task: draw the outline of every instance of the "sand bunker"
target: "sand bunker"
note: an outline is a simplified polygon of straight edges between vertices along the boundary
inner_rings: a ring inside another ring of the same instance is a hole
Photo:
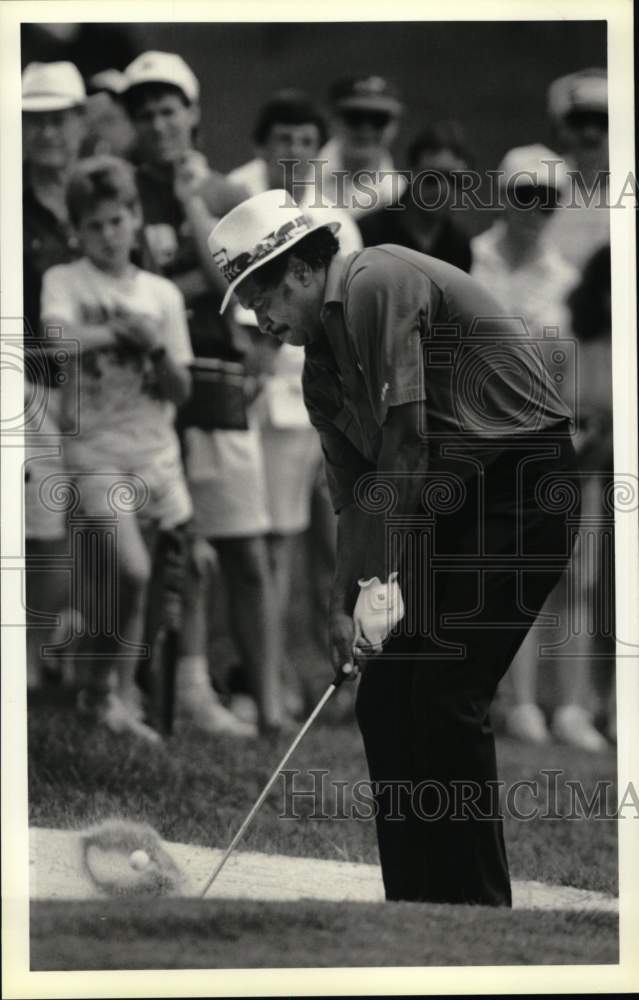
[[[383,902],[384,897],[380,871],[376,865],[293,857],[253,852],[239,852],[232,855],[208,893],[207,898],[236,898],[275,901],[313,899],[330,901]],[[77,832],[33,827],[30,831],[30,894],[33,899],[79,899],[96,898],[101,894],[83,869],[80,840]],[[598,910],[617,912],[618,900],[606,894],[569,887],[553,886],[533,881],[514,881],[513,886],[513,906],[518,909]],[[186,844],[164,842],[164,847],[184,874],[183,896],[198,896],[223,851]]]

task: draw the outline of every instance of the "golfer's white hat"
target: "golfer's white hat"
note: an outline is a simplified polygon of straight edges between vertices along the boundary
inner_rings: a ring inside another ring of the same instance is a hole
[[[28,65],[22,75],[22,110],[28,112],[39,112],[63,110],[84,104],[86,95],[83,79],[76,66],[68,61],[41,63],[35,62]]]
[[[606,113],[608,109],[607,76],[605,69],[593,68],[579,71],[557,79],[550,86],[548,92],[548,108],[550,116],[556,119],[561,119],[573,111],[593,111]]]
[[[511,187],[530,186],[552,189],[559,191],[565,186],[567,179],[566,166],[564,161],[558,154],[542,144],[535,144],[527,146],[513,148],[507,152],[500,164],[500,181],[504,184]]]
[[[271,190],[257,195],[242,202],[220,220],[208,238],[208,245],[215,262],[229,285],[219,312],[224,312],[237,285],[253,272],[284,252],[314,231],[327,225],[334,234],[340,227],[340,222],[322,223],[312,223],[286,190]]]
[[[156,51],[147,51],[139,56],[129,64],[125,71],[126,84],[125,93],[130,92],[134,87],[146,84],[157,83],[162,83],[170,85],[180,90],[190,103],[197,102],[199,95],[199,84],[197,78],[183,59],[178,54]]]

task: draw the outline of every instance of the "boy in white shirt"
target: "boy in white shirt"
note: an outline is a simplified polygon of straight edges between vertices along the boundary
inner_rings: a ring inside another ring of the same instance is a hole
[[[178,438],[174,428],[175,407],[186,401],[190,388],[189,364],[192,357],[182,294],[170,280],[139,269],[130,262],[141,220],[133,169],[125,161],[106,156],[82,160],[70,180],[67,193],[68,209],[85,256],[70,264],[53,267],[44,274],[41,309],[44,326],[61,327],[65,336],[78,340],[80,361],[77,377],[64,386],[61,421],[66,465],[77,486],[82,513],[87,517],[84,540],[99,539],[103,560],[85,582],[88,608],[81,609],[88,625],[83,658],[91,660],[79,705],[113,732],[129,732],[154,743],[159,736],[138,718],[134,677],[142,639],[146,592],[151,570],[149,550],[155,531],[171,529],[190,520],[192,508],[182,470]],[[63,435],[70,426],[70,408],[79,405],[79,432]],[[109,560],[109,535],[116,559]],[[112,684],[116,666],[118,685]]]

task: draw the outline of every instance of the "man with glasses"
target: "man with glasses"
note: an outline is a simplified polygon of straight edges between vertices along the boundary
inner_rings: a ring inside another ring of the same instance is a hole
[[[562,198],[562,204],[549,230],[549,235],[563,256],[581,268],[594,252],[609,242],[609,202],[607,182],[608,160],[608,107],[606,70],[598,68],[583,70],[555,80],[548,90],[548,110],[556,135],[556,147],[565,159],[570,181]]]
[[[468,272],[471,264],[470,238],[453,218],[450,207],[455,197],[455,184],[460,173],[470,166],[470,158],[461,129],[455,122],[442,121],[426,129],[412,142],[408,152],[410,180],[397,206],[390,206],[368,213],[358,221],[365,246],[375,246],[388,243],[404,246],[441,259]]]
[[[322,149],[320,155],[325,162],[323,169],[323,189],[325,198],[332,204],[345,208],[356,217],[397,201],[405,186],[405,179],[395,171],[393,160],[389,150],[396,136],[403,106],[394,88],[380,75],[341,79],[332,86],[329,97],[335,125],[334,136]]]
[[[533,343],[543,340],[546,330],[558,330],[560,337],[568,337],[570,330],[567,297],[578,281],[578,271],[561,255],[549,233],[551,223],[566,190],[568,179],[564,164],[555,153],[540,144],[509,150],[499,168],[500,187],[503,203],[503,217],[472,241],[473,261],[472,273],[497,299],[510,315],[521,317],[525,322]],[[594,726],[588,708],[591,700],[589,663],[574,656],[557,662],[558,695],[551,722],[552,734],[561,741],[591,751],[605,749],[605,741]],[[537,696],[538,647],[544,642],[533,629],[521,647],[510,670],[514,701],[505,716],[508,735],[527,743],[545,743],[550,735]],[[558,608],[563,624],[567,610],[561,606],[561,595],[556,592],[552,611]],[[572,390],[572,386],[565,381],[562,387]]]

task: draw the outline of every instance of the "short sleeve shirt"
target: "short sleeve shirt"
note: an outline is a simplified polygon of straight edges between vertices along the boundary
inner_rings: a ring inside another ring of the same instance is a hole
[[[170,171],[143,164],[137,170],[137,182],[143,211],[144,265],[171,280],[200,266],[195,244],[182,205],[173,192],[173,177]],[[197,356],[238,360],[238,351],[229,341],[227,330],[219,315],[221,296],[211,289],[189,303],[187,314],[193,349]],[[212,173],[203,192],[210,213],[217,218],[225,215],[246,197],[244,190],[226,180],[221,174]]]
[[[72,381],[65,387],[61,418],[62,430],[72,425],[72,406],[81,415],[77,439],[90,442],[114,455],[121,453],[127,461],[151,461],[179,454],[178,441],[173,425],[175,410],[173,404],[160,397],[155,379],[154,366],[147,354],[122,346],[108,347],[82,351],[77,381]],[[52,268],[44,274],[42,301],[43,319],[78,328],[81,336],[82,326],[106,324],[119,307],[150,317],[155,324],[160,342],[177,365],[188,365],[193,357],[187,328],[183,296],[169,280],[134,267],[124,277],[113,277],[97,269],[85,257],[73,263]]]
[[[570,419],[570,412],[561,399],[546,366],[546,345],[532,339],[524,325],[507,316],[485,289],[464,272],[432,257],[393,245],[384,245],[334,260],[329,269],[321,320],[326,336],[307,347],[303,381],[305,401],[312,421],[321,435],[333,501],[336,510],[352,501],[354,484],[362,473],[376,468],[385,420],[391,407],[414,402],[423,403],[423,425],[432,469],[445,466],[446,444],[469,440],[476,451],[490,441],[489,453],[495,454],[495,443],[558,427]]]

